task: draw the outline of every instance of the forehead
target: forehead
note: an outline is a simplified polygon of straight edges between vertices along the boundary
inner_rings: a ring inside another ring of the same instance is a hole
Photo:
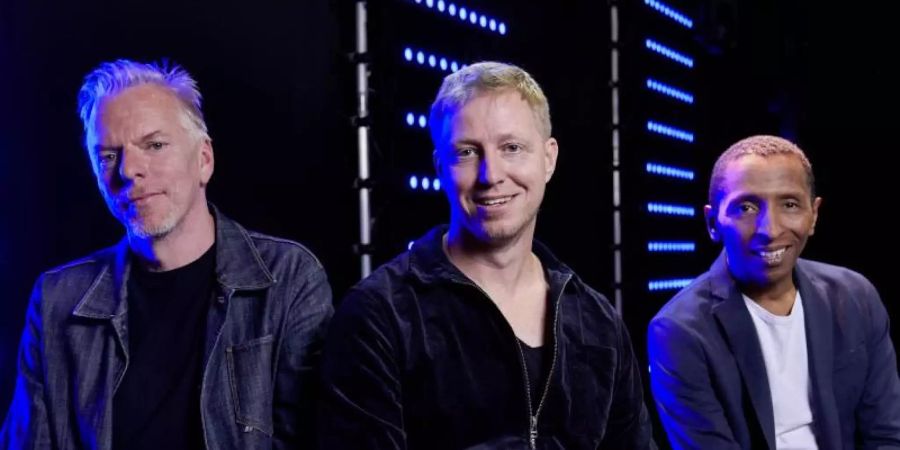
[[[448,130],[451,140],[469,137],[480,134],[519,134],[538,133],[538,123],[534,112],[528,103],[519,92],[511,89],[506,89],[499,91],[479,93],[449,115],[447,119]]]
[[[728,163],[724,170],[721,188],[725,198],[741,195],[754,195],[762,197],[785,195],[811,195],[809,188],[806,171],[800,159],[794,155],[780,155],[762,156],[750,154],[742,156]]]
[[[167,122],[178,122],[181,111],[181,105],[174,93],[164,87],[153,84],[142,84],[142,85],[130,87],[112,95],[103,98],[99,103],[96,118],[93,125],[96,132],[102,134],[108,132],[137,132],[136,128],[155,127],[163,126]]]

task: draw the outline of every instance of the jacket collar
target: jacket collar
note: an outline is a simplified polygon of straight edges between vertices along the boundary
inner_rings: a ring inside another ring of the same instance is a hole
[[[219,285],[227,291],[264,289],[272,285],[275,280],[263,261],[258,250],[248,232],[238,224],[223,214],[213,204],[208,205],[215,219],[216,231],[216,275]],[[74,309],[73,315],[86,318],[107,319],[122,315],[126,309],[125,302],[127,290],[127,283],[131,268],[133,257],[129,249],[127,238],[122,238],[114,247],[98,252],[97,257],[101,262],[101,270]]]

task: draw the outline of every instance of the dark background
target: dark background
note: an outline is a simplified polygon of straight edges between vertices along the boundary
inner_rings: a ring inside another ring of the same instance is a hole
[[[357,239],[356,136],[351,120],[355,110],[353,67],[348,56],[353,50],[353,5],[350,1],[238,2],[200,0],[177,2],[2,0],[0,8],[0,405],[8,405],[15,375],[15,352],[30,287],[40,272],[118,241],[122,231],[100,200],[83,148],[75,98],[83,76],[101,61],[123,57],[141,60],[168,58],[183,65],[198,80],[217,159],[209,196],[222,210],[249,228],[302,241],[322,259],[338,297],[360,276],[353,246]],[[806,256],[850,267],[867,275],[879,289],[892,317],[898,317],[897,288],[889,279],[898,248],[891,235],[896,151],[897,70],[886,63],[896,51],[891,11],[802,0],[671,1],[671,5],[695,18],[695,29],[671,38],[696,55],[697,65],[685,82],[698,97],[695,106],[685,113],[663,107],[672,119],[693,126],[698,140],[686,151],[700,176],[692,186],[676,192],[699,208],[703,205],[708,174],[716,155],[741,137],[761,133],[778,134],[799,142],[812,160],[823,205]],[[446,215],[441,192],[425,197],[403,188],[408,173],[430,173],[430,144],[425,131],[406,128],[401,115],[409,109],[426,113],[443,74],[421,67],[404,67],[398,48],[406,42],[456,55],[465,63],[487,58],[512,61],[530,71],[546,89],[561,150],[558,172],[549,186],[537,234],[587,281],[604,293],[613,293],[608,3],[587,1],[522,2],[474,0],[465,4],[507,19],[511,33],[502,39],[438,18],[410,0],[387,0],[371,4],[373,158],[376,264],[384,261]],[[642,359],[646,322],[674,291],[651,295],[645,290],[647,276],[660,276],[675,263],[642,252],[643,238],[661,229],[703,237],[702,220],[698,217],[674,225],[645,218],[635,204],[656,187],[642,179],[636,157],[624,156],[623,194],[630,203],[623,211],[626,260],[623,313]],[[649,68],[638,43],[647,32],[666,37],[665,26],[638,0],[620,2],[623,66],[623,108],[623,151],[635,156],[656,144],[640,136],[646,97],[634,81]],[[700,240],[698,251],[681,259],[679,276],[695,276],[711,262],[718,249]]]

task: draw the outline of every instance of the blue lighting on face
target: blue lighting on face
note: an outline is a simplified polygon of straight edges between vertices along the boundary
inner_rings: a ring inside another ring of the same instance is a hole
[[[660,82],[649,78],[646,81],[646,87],[651,90],[655,91],[689,104],[694,104],[694,96],[691,94]]]
[[[653,9],[657,10],[665,16],[688,28],[693,28],[693,21],[688,17],[669,6],[657,0],[644,0],[644,3]]]
[[[410,188],[414,190],[418,188],[419,183],[418,182],[418,178],[414,175],[413,175],[409,177],[408,185],[409,183]]]
[[[649,241],[646,249],[650,252],[693,252],[696,250],[696,246],[694,242],[682,241]]]
[[[692,143],[694,142],[694,134],[688,131],[684,130],[668,125],[663,124],[653,121],[647,121],[647,130],[667,137]]]
[[[663,45],[651,39],[646,39],[645,44],[646,48],[681,64],[687,67],[692,68],[694,64],[694,60],[690,57]]]
[[[682,216],[691,217],[695,216],[695,208],[691,206],[685,205],[668,204],[664,203],[650,202],[647,205],[647,211],[653,214]]]
[[[695,176],[694,171],[650,162],[646,163],[646,171],[651,174],[687,180],[693,180]]]
[[[691,278],[680,278],[678,279],[672,279],[652,280],[648,282],[648,289],[651,291],[674,290],[682,288],[689,285],[694,280]]]

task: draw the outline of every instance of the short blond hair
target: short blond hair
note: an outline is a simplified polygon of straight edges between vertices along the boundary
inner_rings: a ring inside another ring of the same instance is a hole
[[[511,90],[518,92],[531,108],[537,121],[541,135],[546,139],[550,137],[552,128],[548,101],[541,88],[531,75],[519,67],[510,64],[486,61],[473,64],[446,76],[431,108],[429,122],[432,140],[435,146],[439,147],[443,129],[443,123],[446,118],[456,112],[475,97],[484,93]]]

